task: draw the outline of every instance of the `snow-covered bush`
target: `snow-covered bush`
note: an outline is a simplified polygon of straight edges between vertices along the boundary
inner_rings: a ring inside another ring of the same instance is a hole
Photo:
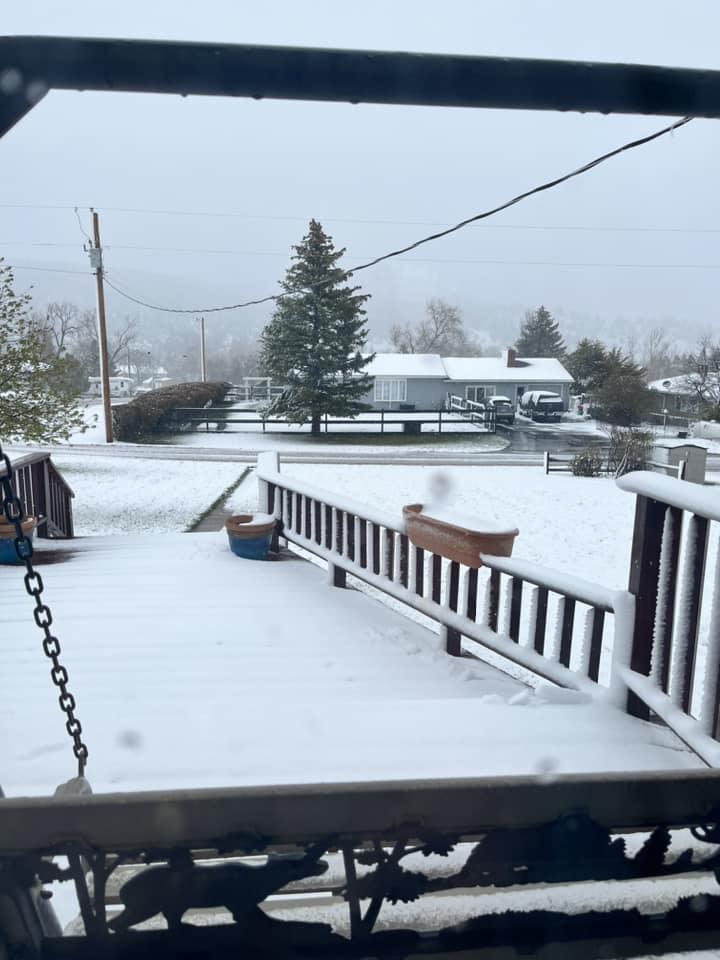
[[[182,427],[175,412],[181,408],[201,408],[209,404],[219,403],[224,397],[231,385],[225,382],[191,382],[165,387],[140,395],[125,405],[113,408],[113,423],[116,439],[131,442],[140,440],[148,435],[160,433]]]
[[[587,447],[579,453],[574,456],[570,463],[570,470],[574,476],[591,477],[599,476],[604,467],[604,462],[602,456],[594,449]]]

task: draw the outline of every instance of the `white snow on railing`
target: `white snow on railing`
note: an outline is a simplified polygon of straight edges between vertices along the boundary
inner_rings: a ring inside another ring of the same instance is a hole
[[[714,489],[705,489],[697,484],[692,484],[685,481],[644,471],[636,471],[616,479],[617,486],[624,491],[650,498],[693,513],[714,521],[720,521],[720,494]]]
[[[661,685],[664,663],[664,648],[668,640],[667,633],[667,624],[664,613],[667,603],[668,594],[672,586],[671,579],[674,573],[671,567],[671,561],[672,539],[674,531],[674,520],[672,512],[668,510],[665,514],[663,529],[661,551],[659,565],[657,602],[651,653],[651,667],[650,676],[657,685]]]
[[[685,542],[681,551],[679,566],[678,593],[676,604],[677,612],[670,660],[669,681],[669,696],[676,705],[680,706],[683,695],[683,689],[687,681],[686,674],[689,669],[688,658],[691,643],[695,642],[691,612],[691,601],[694,580],[697,574],[697,566],[700,561],[697,551],[697,520],[693,516],[688,526]]]
[[[720,666],[720,544],[716,557],[714,579],[711,600],[711,612],[708,633],[707,646],[700,704],[700,721],[705,732],[710,735],[714,735],[717,721],[716,712],[716,696]]]
[[[651,678],[643,676],[626,667],[619,671],[627,686],[659,717],[665,722],[670,729],[710,766],[720,768],[720,744],[706,734],[700,723],[686,713],[655,685]]]
[[[613,612],[617,591],[566,573],[548,568],[534,562],[520,559],[491,556],[483,554],[481,557],[483,565],[509,575],[546,588],[551,591],[603,609],[607,612]]]
[[[383,511],[332,491],[326,490],[313,484],[293,478],[269,468],[267,459],[261,453],[258,458],[257,475],[260,480],[281,487],[331,506],[337,510],[351,514],[399,533],[406,532],[403,518],[387,511]]]

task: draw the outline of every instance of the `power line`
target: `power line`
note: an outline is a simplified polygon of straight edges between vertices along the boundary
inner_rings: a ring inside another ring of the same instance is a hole
[[[418,248],[423,245],[442,238],[463,229],[469,225],[490,217],[521,202],[529,197],[551,189],[591,170],[615,156],[651,142],[691,122],[692,117],[686,117],[649,135],[626,143],[584,164],[568,173],[530,189],[493,208],[465,219],[448,228],[430,235],[398,249],[374,258],[344,272],[344,279],[390,259],[399,257]],[[147,302],[124,291],[111,282],[106,275],[107,284],[120,295],[131,301],[148,308],[170,313],[193,314],[223,312],[276,301],[300,292],[301,290],[289,291],[225,306],[188,309],[164,307]]]
[[[76,216],[81,233],[85,238],[88,244],[92,246],[93,242],[91,238],[83,226],[79,211],[77,206],[73,208]]]
[[[146,253],[186,253],[195,256],[204,254],[208,256],[253,257],[277,257],[288,258],[287,250],[232,250],[224,248],[200,247],[168,247],[131,243],[107,243],[102,250],[128,250]],[[36,240],[0,240],[0,247],[38,247],[61,248],[71,250],[77,250],[77,243],[64,243]],[[448,259],[441,257],[423,258],[413,257],[410,262],[415,263],[522,263],[527,262],[520,260],[482,260]],[[347,257],[348,260],[363,260],[367,257],[359,253],[357,257]],[[647,266],[663,266],[663,264],[647,264]],[[714,232],[720,233],[720,229]]]
[[[690,227],[590,225],[537,224],[487,224],[484,229],[512,231],[516,230],[578,232],[598,232],[715,234],[720,233],[720,227]],[[204,211],[117,207],[95,204],[93,208],[105,212],[234,219],[308,223],[311,218],[306,216],[290,215],[253,214],[237,212]],[[356,218],[331,216],[319,218],[325,223],[342,223],[364,225],[430,227],[448,227],[453,224],[447,221],[397,220],[374,218]],[[80,205],[23,204],[19,203],[0,203],[0,209],[77,210]],[[163,248],[146,248],[151,249],[167,249]],[[12,243],[21,241],[6,241]]]
[[[31,265],[6,264],[9,268],[15,271],[33,271],[58,273],[79,275],[86,276],[91,275],[91,271],[84,271],[47,267]]]

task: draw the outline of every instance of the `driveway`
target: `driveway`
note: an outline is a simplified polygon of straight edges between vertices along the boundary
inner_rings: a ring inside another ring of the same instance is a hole
[[[532,423],[517,419],[513,425],[497,424],[497,435],[509,441],[508,453],[534,453],[571,454],[588,446],[599,447],[608,447],[608,437],[583,430],[580,424],[577,430],[550,423]]]

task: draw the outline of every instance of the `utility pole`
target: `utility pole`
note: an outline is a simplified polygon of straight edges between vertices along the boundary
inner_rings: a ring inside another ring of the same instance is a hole
[[[200,317],[201,355],[201,376],[202,382],[206,382],[206,361],[205,338],[205,324],[204,317]]]
[[[97,300],[98,337],[99,347],[101,381],[105,426],[105,438],[107,443],[113,443],[112,416],[110,394],[109,371],[103,277],[102,251],[100,239],[98,212],[92,211],[93,225],[94,246],[90,248],[90,263],[95,272]]]

